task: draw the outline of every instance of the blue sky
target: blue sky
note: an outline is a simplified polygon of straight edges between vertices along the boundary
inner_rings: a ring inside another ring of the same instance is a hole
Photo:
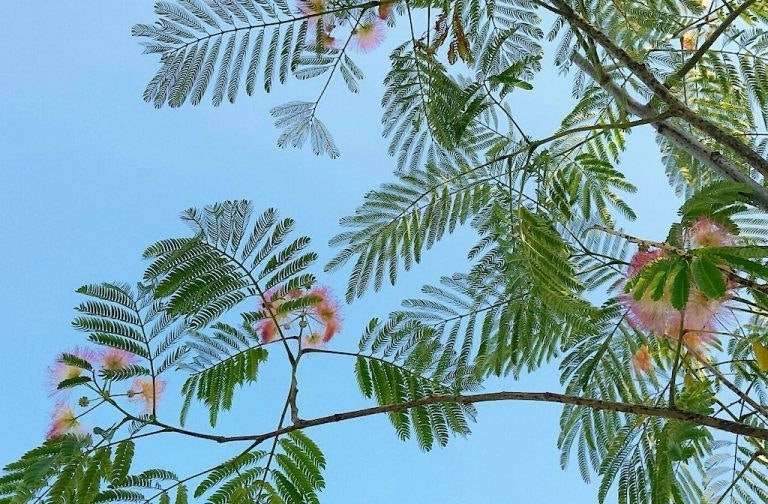
[[[0,202],[3,236],[1,251],[0,313],[5,331],[0,369],[0,447],[0,466],[8,463],[43,440],[54,403],[45,390],[45,370],[58,353],[85,341],[69,326],[79,299],[74,290],[84,283],[139,280],[144,266],[139,257],[146,246],[159,239],[188,233],[176,216],[184,209],[226,199],[248,198],[260,209],[273,206],[296,219],[299,232],[310,235],[320,258],[316,273],[339,293],[344,291],[345,273],[324,276],[320,267],[332,256],[326,241],[338,231],[337,219],[352,212],[366,191],[390,179],[394,164],[380,135],[380,99],[389,50],[397,40],[358,60],[368,75],[360,94],[352,95],[337,81],[321,106],[321,116],[335,136],[343,155],[335,161],[316,157],[308,150],[285,150],[275,147],[278,134],[267,111],[273,106],[295,99],[313,99],[320,82],[296,83],[250,98],[241,93],[235,105],[154,109],[140,97],[157,64],[154,57],[144,55],[129,30],[134,23],[153,21],[151,0],[108,3],[86,0],[77,2],[12,2],[5,6],[6,25],[0,35]],[[597,488],[583,484],[575,466],[561,472],[556,445],[560,409],[557,405],[508,403],[481,405],[472,435],[424,455],[415,442],[400,442],[385,417],[362,419],[308,431],[329,459],[323,502],[436,502],[447,503],[524,501],[529,502],[593,502]],[[461,233],[439,244],[411,274],[402,275],[398,286],[368,296],[344,309],[345,327],[331,347],[353,351],[366,321],[396,308],[400,300],[417,294],[419,286],[466,267],[465,254],[473,236]],[[639,187],[653,190],[654,198],[630,198],[640,216],[631,231],[661,239],[678,206],[671,198],[656,148],[647,131],[635,134],[623,168]],[[372,405],[358,393],[350,361],[310,355],[302,374],[303,417],[311,417]],[[238,405],[219,427],[226,433],[255,433],[272,426],[286,386],[280,365],[271,367],[255,387],[237,393]],[[541,134],[551,132],[570,95],[570,81],[550,71],[536,83],[538,89],[514,105],[524,124]],[[213,455],[230,456],[238,447],[213,447],[170,437],[138,456],[137,468],[159,461],[183,475],[205,466]],[[494,385],[505,390],[559,390],[554,367],[515,383],[509,379]],[[170,386],[159,414],[168,421],[176,419],[176,393]],[[205,413],[201,406],[193,422],[203,430]]]

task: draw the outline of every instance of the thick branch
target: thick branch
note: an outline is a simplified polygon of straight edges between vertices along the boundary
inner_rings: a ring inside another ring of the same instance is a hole
[[[660,99],[667,104],[669,111],[708,135],[718,142],[731,149],[748,164],[768,179],[768,161],[735,136],[730,134],[714,123],[696,113],[680,100],[661,82],[656,78],[646,65],[638,61],[616,44],[604,33],[571,8],[564,0],[551,0],[558,13],[567,19],[570,24],[584,32],[627,68]]]
[[[746,0],[742,5],[731,11],[728,15],[707,38],[697,50],[674,75],[679,79],[684,77],[696,64],[729,26],[735,22],[741,14],[754,4],[758,0]]]
[[[759,183],[750,177],[720,153],[706,146],[690,133],[671,122],[666,120],[651,123],[658,133],[674,146],[685,151],[724,178],[749,185],[753,192],[753,203],[763,209],[768,211],[768,190]],[[639,102],[633,98],[606,75],[599,75],[596,69],[579,54],[574,54],[571,58],[573,62],[593,79],[618,102],[623,103],[631,114],[641,118],[649,118],[658,115],[657,111],[650,107]]]
[[[507,391],[469,395],[432,395],[417,400],[394,404],[374,407],[330,415],[309,420],[302,420],[290,426],[259,435],[226,437],[226,441],[253,441],[254,446],[271,438],[297,430],[357,418],[406,410],[432,404],[449,403],[472,404],[484,402],[511,401],[532,401],[575,405],[602,411],[610,411],[690,422],[722,431],[768,441],[768,429],[682,410],[639,404],[632,404],[547,392],[522,392]]]

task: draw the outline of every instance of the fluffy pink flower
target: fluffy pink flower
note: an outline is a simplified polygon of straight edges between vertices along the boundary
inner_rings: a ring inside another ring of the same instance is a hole
[[[256,328],[257,332],[261,334],[261,343],[266,344],[276,340],[277,339],[278,329],[274,321],[270,318],[261,321],[257,324]]]
[[[691,244],[696,247],[716,247],[729,246],[734,244],[734,236],[726,229],[722,226],[718,224],[708,217],[701,217],[692,225],[688,231]]]
[[[62,360],[63,354],[60,354],[53,365],[48,368],[48,375],[47,384],[51,390],[49,396],[66,391],[68,389],[57,389],[58,385],[63,381],[79,377],[83,374],[84,369],[67,363]],[[98,359],[96,352],[90,349],[86,349],[78,347],[67,353],[75,356],[86,361],[90,364],[94,364]]]
[[[340,45],[336,38],[331,35],[330,32],[323,31],[321,37],[322,46],[326,49],[331,50],[335,50],[340,48]]]
[[[290,314],[285,312],[279,313],[280,308],[288,299],[295,299],[301,296],[301,291],[294,291],[290,292],[283,297],[276,298],[277,289],[271,289],[265,293],[261,305],[266,317],[257,323],[255,330],[261,334],[262,345],[276,340],[278,335],[278,329],[277,324],[284,324]]]
[[[301,343],[302,347],[315,346],[319,343],[327,343],[341,328],[341,320],[339,303],[327,287],[318,287],[308,291],[300,290],[290,292],[282,298],[275,298],[272,292],[265,293],[266,302],[262,302],[262,310],[271,311],[274,316],[262,319],[256,324],[255,329],[260,335],[262,344],[270,343],[278,339],[281,328],[286,331],[290,330],[297,321],[301,328],[308,328],[309,336],[304,336]],[[308,307],[293,311],[277,313],[287,300],[301,298],[307,296],[311,296],[318,299],[315,303]],[[323,329],[317,328],[318,323]]]
[[[51,424],[46,436],[47,439],[53,439],[65,435],[73,435],[80,438],[84,436],[84,431],[82,426],[71,407],[64,404],[58,404],[55,409],[52,418]]]
[[[671,304],[669,291],[667,289],[658,300],[652,300],[647,292],[640,300],[635,299],[632,292],[620,295],[619,300],[628,308],[628,321],[633,327],[649,331],[660,337],[677,339],[681,327],[684,332],[683,342],[690,350],[701,351],[704,345],[712,342],[715,317],[722,311],[724,300],[709,300],[696,287],[691,285],[688,302],[682,310],[676,310]],[[633,256],[628,269],[627,279],[630,279],[644,266],[664,256],[663,251],[654,250],[643,252],[639,251]]]
[[[325,341],[321,335],[315,331],[310,334],[302,338],[301,348],[320,348],[324,346]]]
[[[314,306],[310,315],[325,326],[321,338],[324,343],[330,341],[335,334],[339,332],[341,328],[340,307],[338,302],[327,287],[320,287],[312,290],[310,294],[317,296],[321,300]]]
[[[360,52],[366,53],[378,47],[383,41],[385,37],[384,33],[385,25],[381,18],[373,17],[366,21],[359,24],[353,32],[353,40],[355,45]]]
[[[658,249],[643,251],[639,251],[634,254],[630,261],[627,273],[627,277],[629,278],[633,277],[638,270],[654,261],[663,257],[664,255],[663,251]]]
[[[326,322],[324,330],[322,336],[322,341],[327,342],[331,340],[335,334],[339,332],[341,328],[340,320],[337,317],[327,322]]]
[[[394,4],[393,2],[385,2],[379,4],[378,9],[378,17],[383,20],[387,20]]]
[[[152,413],[157,406],[160,396],[164,390],[165,386],[165,381],[156,379],[154,381],[150,378],[137,378],[133,383],[128,393],[129,400],[133,402],[144,402],[144,412],[147,414]]]
[[[639,374],[650,374],[653,370],[653,366],[648,346],[643,344],[634,354],[632,358],[632,368]]]
[[[102,353],[100,360],[103,369],[114,371],[124,369],[136,363],[137,359],[136,355],[130,352],[120,349],[110,347]]]
[[[319,287],[310,291],[310,294],[321,299],[315,306],[313,311],[321,322],[326,323],[337,318],[340,310],[339,303],[333,296],[328,287]]]
[[[697,41],[698,35],[697,30],[693,29],[685,32],[682,37],[682,49],[686,51],[694,51],[697,46]]]

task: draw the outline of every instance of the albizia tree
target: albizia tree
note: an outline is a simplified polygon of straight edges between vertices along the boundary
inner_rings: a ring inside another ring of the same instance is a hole
[[[49,372],[57,406],[46,442],[6,467],[0,482],[0,502],[249,502],[319,502],[325,458],[312,439],[312,426],[387,413],[401,439],[412,435],[423,449],[447,443],[452,434],[466,435],[477,404],[489,401],[544,401],[564,404],[559,442],[564,462],[575,457],[584,476],[599,476],[598,500],[615,488],[620,503],[768,502],[768,334],[767,160],[768,80],[768,3],[760,1],[476,0],[443,1],[255,0],[170,0],[156,3],[157,22],[134,26],[148,53],[160,54],[160,67],[143,94],[154,106],[196,104],[208,97],[216,104],[294,79],[323,79],[320,95],[274,108],[280,146],[310,144],[315,153],[337,156],[338,150],[322,119],[324,90],[340,83],[355,92],[363,75],[354,59],[374,57],[383,38],[405,36],[390,56],[382,103],[384,131],[399,179],[369,193],[332,241],[339,253],[324,267],[349,272],[346,302],[398,279],[435,243],[460,225],[471,226],[479,235],[464,272],[450,274],[398,310],[363,327],[357,354],[330,349],[342,323],[341,302],[315,279],[308,237],[292,237],[293,221],[243,201],[226,201],[182,214],[193,230],[190,236],[163,240],[146,249],[147,269],[140,283],[84,285],[74,324],[88,342],[62,353]],[[660,163],[684,204],[665,241],[653,242],[632,233],[634,213],[621,196],[635,188],[620,164],[628,133],[635,128],[654,128],[660,153],[647,153],[649,170]],[[299,366],[312,351],[355,357],[359,390],[374,402],[368,409],[302,418]],[[290,369],[282,411],[273,430],[228,437],[216,432],[217,419],[239,398],[235,391],[256,381],[262,363],[281,358]],[[217,443],[240,443],[240,453],[230,460],[211,460],[210,470],[188,476],[164,467],[136,473],[130,469],[137,438],[184,435]],[[510,94],[530,93],[543,61],[553,61],[566,85],[571,81],[576,104],[549,136],[535,137],[526,132],[526,120],[509,107]],[[553,361],[560,366],[563,390],[544,393],[480,390],[489,377],[532,372]],[[183,406],[177,421],[157,408],[172,373],[183,377]],[[188,411],[198,402],[209,410],[210,430],[185,428]]]

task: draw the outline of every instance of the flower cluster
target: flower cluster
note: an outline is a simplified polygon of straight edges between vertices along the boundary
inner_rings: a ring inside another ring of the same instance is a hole
[[[641,374],[649,374],[654,370],[648,345],[643,345],[633,354],[632,361],[632,366],[636,373]]]
[[[145,414],[150,414],[157,406],[160,396],[165,388],[165,383],[163,380],[147,378],[137,378],[133,383],[128,393],[129,401],[143,403]]]
[[[53,414],[50,427],[45,438],[51,439],[65,435],[72,435],[80,438],[84,436],[84,430],[78,418],[71,407],[60,402],[56,407]]]
[[[53,365],[49,367],[47,384],[50,390],[49,397],[58,394],[65,394],[69,389],[58,389],[60,383],[80,377],[85,370],[73,364],[68,363],[62,358],[64,354],[58,357]],[[94,350],[81,348],[77,347],[67,354],[72,355],[77,358],[92,364],[98,361],[98,354]]]
[[[682,34],[681,44],[683,51],[692,51],[696,50],[697,46],[698,31],[695,29],[691,29]]]
[[[87,372],[94,372],[98,369],[105,371],[120,371],[136,364],[139,358],[133,353],[120,349],[110,347],[100,351],[82,348],[76,348],[71,351],[60,354],[53,365],[49,367],[47,383],[51,395],[59,396],[46,437],[50,439],[66,435],[82,437],[86,434],[80,419],[85,413],[76,414],[73,408],[67,402],[71,388],[65,386],[60,388],[61,383],[83,376]],[[137,378],[126,393],[130,401],[139,401],[144,403],[144,413],[151,413],[156,406],[159,396],[165,388],[165,381],[148,378]],[[77,401],[80,407],[87,407],[91,402],[86,396]],[[104,390],[90,388],[101,394]],[[77,360],[84,362],[81,367],[77,365]]]
[[[338,302],[327,287],[319,287],[309,290],[301,289],[293,290],[281,296],[277,290],[268,291],[265,295],[266,301],[262,303],[262,310],[265,317],[256,326],[256,330],[260,335],[263,345],[277,340],[284,331],[291,331],[296,324],[301,330],[301,344],[302,348],[321,346],[330,341],[341,329],[340,307]],[[286,310],[284,305],[289,301],[302,299],[310,297],[318,300],[307,307],[295,310]]]
[[[386,22],[392,15],[392,2],[381,3],[375,14],[371,11],[364,14],[362,18],[355,19],[330,12],[334,9],[326,4],[326,0],[298,0],[297,6],[300,13],[308,17],[308,32],[312,38],[316,38],[319,47],[328,50],[337,50],[342,48],[345,44],[341,42],[336,33],[337,29],[344,26],[351,26],[349,37],[352,46],[362,53],[370,52],[381,44],[385,37]]]
[[[658,337],[678,339],[681,331],[683,344],[692,352],[703,353],[705,347],[713,342],[716,317],[722,312],[728,296],[720,299],[708,299],[691,280],[687,303],[681,311],[672,307],[670,289],[667,287],[659,299],[655,300],[646,295],[636,300],[631,292],[620,295],[619,300],[628,310],[628,320],[633,327],[647,331]],[[703,216],[686,229],[683,236],[687,245],[692,248],[729,246],[735,243],[734,236],[723,226]],[[627,280],[631,280],[644,267],[667,256],[667,251],[658,249],[636,252],[630,262],[627,272]],[[652,368],[647,346],[642,346],[632,359],[633,368],[638,372],[649,373]]]

